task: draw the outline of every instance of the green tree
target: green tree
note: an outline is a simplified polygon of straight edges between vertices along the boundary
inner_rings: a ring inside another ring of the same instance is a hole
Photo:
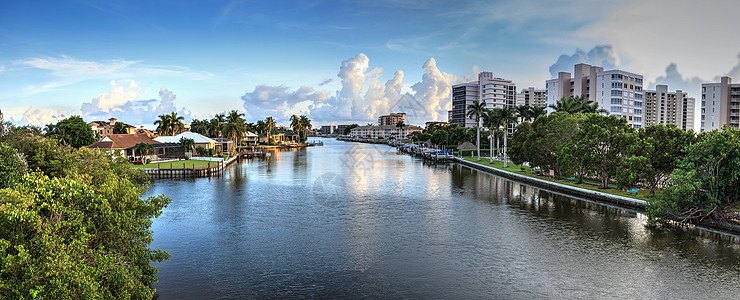
[[[300,142],[304,142],[307,140],[308,134],[312,128],[311,120],[306,116],[304,115],[302,115],[298,118],[300,118],[300,122],[302,125],[302,126],[304,133],[304,139]]]
[[[114,159],[100,151],[81,149],[74,154],[74,163],[68,165],[68,174],[62,177],[52,177],[36,172],[27,174],[12,188],[0,189],[0,248],[0,297],[6,299],[75,299],[128,298],[151,299],[154,293],[151,286],[156,280],[156,269],[150,264],[169,258],[166,252],[148,248],[152,241],[151,224],[171,200],[163,196],[141,198],[148,186],[139,183],[146,176],[139,170],[134,170],[122,159]]]
[[[351,130],[360,126],[357,124],[351,124],[347,126],[346,125],[344,135],[349,135],[351,132]]]
[[[142,164],[146,164],[146,162],[143,156],[145,155],[149,155],[153,149],[153,146],[150,144],[142,142],[143,143],[139,143],[134,146],[134,151],[139,153],[139,154],[142,159]]]
[[[615,174],[618,167],[624,163],[625,155],[636,141],[637,135],[632,127],[628,125],[626,119],[613,116],[605,116],[597,114],[587,114],[580,126],[580,129],[574,138],[577,145],[582,148],[574,151],[580,155],[587,168],[594,171],[601,181],[601,188],[607,188],[609,181]]]
[[[95,142],[93,131],[84,121],[80,116],[73,116],[58,122],[55,126],[61,140],[74,148],[78,148],[85,145],[89,145]]]
[[[565,154],[570,157],[566,160],[559,159],[563,155],[563,149],[573,144],[573,137],[578,131],[578,123],[584,116],[580,114],[572,114],[565,112],[556,112],[549,115],[544,115],[537,118],[532,125],[532,129],[526,140],[524,148],[526,149],[529,161],[533,166],[537,166],[544,170],[553,170],[557,176],[562,176],[563,172],[563,166],[570,172],[578,173],[579,183],[582,182],[582,174],[574,171],[580,166],[571,162],[575,159],[571,157],[573,153],[571,149]]]
[[[504,168],[508,167],[507,145],[508,129],[511,124],[516,125],[517,120],[518,118],[517,113],[515,107],[508,106],[501,108],[500,116],[501,120],[504,127],[504,134],[503,132],[504,140]]]
[[[271,137],[273,129],[274,131],[277,125],[275,121],[272,116],[270,116],[265,119],[265,130],[267,133],[268,140],[268,144],[273,144],[272,137]]]
[[[121,122],[116,122],[113,129],[113,134],[128,134],[128,125],[125,124]]]
[[[489,163],[493,163],[493,154],[494,148],[498,148],[498,140],[496,136],[496,131],[501,125],[503,120],[501,116],[501,109],[486,109],[483,115],[483,124],[487,125],[490,131],[493,136],[488,135],[490,139],[489,152]],[[494,140],[496,141],[494,146]]]
[[[477,100],[474,100],[472,105],[468,105],[466,115],[470,118],[475,120],[476,133],[477,160],[480,161],[480,121],[486,109],[486,105],[485,101],[481,102]]]
[[[15,149],[4,143],[0,142],[0,189],[11,187],[21,180],[27,169],[27,164],[22,154]]]
[[[233,141],[235,146],[231,151],[235,153],[237,148],[240,144],[240,137],[243,137],[246,132],[246,121],[243,119],[244,113],[240,113],[236,110],[232,110],[227,117],[226,123],[224,126],[224,135],[229,137]]]
[[[190,124],[190,131],[193,132],[206,136],[210,136],[209,123],[207,120],[203,120],[193,119]]]
[[[740,198],[740,141],[740,133],[736,130],[726,128],[722,131],[716,130],[701,133],[696,142],[687,146],[685,155],[680,161],[670,177],[669,185],[661,190],[657,197],[648,201],[646,209],[650,224],[661,223],[671,219],[686,223],[698,224],[704,222],[714,223],[726,221],[727,213],[726,208],[731,205]]]
[[[432,143],[436,145],[447,145],[448,137],[448,133],[444,130],[438,130],[430,137],[431,143]]]
[[[183,136],[184,137],[181,137],[178,143],[183,149],[186,153],[191,153],[192,149],[195,144],[194,140],[190,138],[187,138]]]
[[[530,160],[530,150],[527,146],[527,139],[532,129],[530,122],[524,121],[517,126],[514,131],[512,135],[511,144],[511,150],[510,159],[516,164],[520,165]]]

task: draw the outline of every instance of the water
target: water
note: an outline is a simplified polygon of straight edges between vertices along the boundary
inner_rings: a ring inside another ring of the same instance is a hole
[[[348,143],[325,139],[325,146],[276,153],[268,160],[255,160],[231,167],[223,177],[155,181],[149,193],[169,195],[174,201],[154,223],[154,247],[168,251],[173,257],[157,265],[159,282],[155,286],[162,299],[211,298],[290,298],[294,297],[347,298],[437,298],[461,299],[484,298],[524,299],[541,298],[689,298],[736,299],[740,292],[740,248],[732,236],[703,232],[646,228],[643,214],[558,195],[459,166],[428,165],[383,145]]]

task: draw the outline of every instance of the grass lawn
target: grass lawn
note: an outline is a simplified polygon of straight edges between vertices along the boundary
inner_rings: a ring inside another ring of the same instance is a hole
[[[181,160],[183,161],[164,162],[159,164],[159,168],[169,169],[170,165],[175,169],[183,169],[183,163],[185,164],[185,168],[191,168],[196,167],[194,168],[209,167],[209,161],[189,160]],[[144,165],[131,165],[135,168],[141,168],[158,169],[158,164],[156,163],[152,163]],[[214,166],[217,165],[217,162],[210,162],[210,166]]]
[[[503,162],[494,160],[493,164],[490,164],[488,158],[483,158],[479,161],[477,161],[477,156],[470,157],[468,156],[462,157],[467,161],[522,175],[548,181],[580,188],[609,194],[643,200],[648,200],[649,194],[649,190],[638,190],[637,196],[630,194],[625,191],[619,190],[612,184],[610,184],[608,189],[599,189],[599,181],[584,179],[584,183],[580,184],[564,179],[557,179],[547,176],[540,176],[532,173],[531,167],[517,165],[510,163],[508,164],[508,168],[503,168]],[[523,166],[524,171],[520,170]],[[593,185],[589,183],[593,181]]]

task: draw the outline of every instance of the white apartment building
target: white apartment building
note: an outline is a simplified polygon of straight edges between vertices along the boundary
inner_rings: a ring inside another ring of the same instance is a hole
[[[694,126],[694,111],[695,99],[688,97],[687,93],[680,90],[673,92],[668,91],[668,85],[656,85],[656,90],[644,90],[644,102],[645,106],[643,119],[644,125],[673,124],[683,130],[693,130]]]
[[[492,72],[480,72],[477,81],[452,85],[452,103],[453,109],[451,115],[450,123],[456,123],[464,127],[470,127],[475,126],[475,120],[467,117],[467,107],[472,104],[476,100],[481,101],[485,101],[486,107],[490,109],[516,105],[516,86],[512,81],[501,78],[494,78]]]
[[[740,84],[732,84],[731,78],[726,76],[721,78],[721,83],[708,83],[702,84],[702,95],[700,128],[701,132],[717,129],[721,129],[725,126],[737,129],[740,127]]]
[[[562,97],[577,96],[584,96],[587,100],[596,101],[596,93],[591,91],[597,90],[595,77],[601,72],[603,72],[603,68],[598,66],[593,66],[586,64],[575,64],[573,76],[567,72],[559,72],[557,78],[546,81],[546,106],[555,105]],[[548,114],[554,110],[548,108]]]
[[[532,87],[520,90],[522,91],[516,95],[516,106],[526,105],[533,106],[546,107],[547,95],[547,90],[539,90]]]
[[[381,138],[389,138],[404,139],[411,135],[414,132],[423,130],[420,127],[411,125],[405,126],[402,128],[400,128],[395,125],[382,125],[378,126],[372,125],[370,126],[362,126],[356,127],[350,130],[350,136],[353,137],[374,139]]]
[[[599,108],[605,108],[610,114],[627,119],[628,124],[632,125],[636,130],[645,125],[643,121],[644,99],[642,85],[644,76],[620,70],[611,70],[601,72],[596,75],[596,101],[599,105]]]

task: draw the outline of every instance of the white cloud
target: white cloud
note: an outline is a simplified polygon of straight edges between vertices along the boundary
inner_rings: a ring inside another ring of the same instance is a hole
[[[128,85],[115,81],[111,81],[112,90],[105,94],[100,94],[95,97],[89,102],[83,103],[81,109],[83,118],[87,121],[100,120],[106,120],[112,117],[116,118],[123,122],[134,125],[150,125],[162,114],[168,114],[172,112],[177,112],[180,116],[184,116],[187,123],[191,118],[191,112],[183,108],[178,110],[174,102],[177,96],[174,93],[163,87],[160,90],[158,94],[161,100],[151,99],[142,100],[142,88],[132,80],[128,82]]]
[[[584,63],[604,67],[605,70],[613,69],[620,65],[620,61],[619,57],[614,50],[611,45],[603,45],[599,46],[596,46],[587,52],[579,49],[572,55],[562,54],[555,63],[548,68],[552,78],[556,78],[559,72],[567,72],[572,73],[574,65],[580,63]]]
[[[48,91],[53,89],[88,80],[98,80],[102,78],[127,78],[155,76],[162,76],[177,77],[192,80],[201,80],[213,77],[211,73],[200,71],[195,71],[183,66],[147,65],[139,61],[121,60],[88,61],[76,59],[68,56],[58,57],[39,57],[17,60],[13,62],[7,71],[18,71],[22,69],[34,69],[47,71],[51,78],[44,83],[28,85],[25,90],[29,95]]]
[[[316,123],[343,122],[374,122],[379,115],[394,112],[406,112],[410,124],[421,124],[426,121],[446,118],[446,113],[450,108],[450,97],[451,85],[458,80],[453,75],[442,72],[437,68],[435,59],[431,58],[424,63],[423,67],[425,71],[420,82],[409,86],[413,93],[401,93],[404,86],[404,72],[399,70],[394,73],[392,78],[382,83],[383,68],[370,69],[370,60],[366,55],[360,54],[342,61],[338,74],[342,87],[329,98],[327,93],[315,91],[309,87],[302,87],[293,93],[286,85],[274,86],[258,85],[253,92],[246,93],[242,98],[246,110],[254,120],[272,116],[279,120],[285,121],[289,115],[298,111],[306,114]]]
[[[67,117],[65,115],[62,111],[55,112],[52,110],[44,110],[38,109],[31,105],[22,115],[21,124],[28,124],[41,126],[47,124],[53,124]]]

